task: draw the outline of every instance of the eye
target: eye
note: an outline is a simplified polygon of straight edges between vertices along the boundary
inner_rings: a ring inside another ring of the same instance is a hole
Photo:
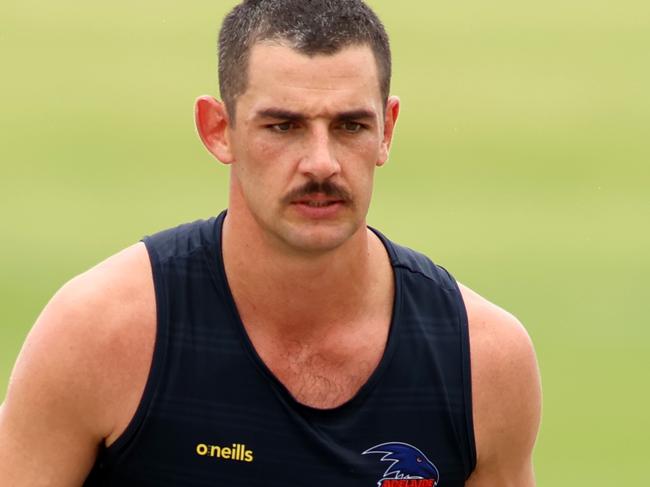
[[[422,459],[419,457],[417,457],[416,460],[418,463],[422,463]]]
[[[344,130],[349,133],[358,133],[363,127],[363,125],[357,122],[353,122],[349,121],[348,122],[344,122],[342,125],[343,130]]]
[[[267,126],[272,130],[278,133],[285,133],[289,132],[293,127],[294,129],[294,124],[291,122],[282,122],[284,123],[280,123]]]

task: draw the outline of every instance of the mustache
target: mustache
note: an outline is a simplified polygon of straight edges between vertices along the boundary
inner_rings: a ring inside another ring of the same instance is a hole
[[[328,197],[342,200],[346,203],[352,203],[352,198],[349,192],[344,188],[335,183],[328,181],[319,182],[315,181],[309,181],[302,186],[291,191],[283,198],[283,203],[288,204],[301,198],[316,194],[323,194]]]

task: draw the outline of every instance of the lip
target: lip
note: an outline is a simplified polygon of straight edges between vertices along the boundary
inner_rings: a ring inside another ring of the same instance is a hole
[[[297,212],[304,217],[315,220],[328,219],[335,217],[344,208],[345,204],[342,200],[334,200],[326,198],[311,198],[303,199],[291,203],[291,206],[296,209]]]

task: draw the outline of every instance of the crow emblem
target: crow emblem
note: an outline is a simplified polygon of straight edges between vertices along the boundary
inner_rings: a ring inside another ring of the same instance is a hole
[[[372,446],[361,454],[382,454],[380,461],[390,463],[382,477],[377,483],[378,487],[434,487],[438,485],[439,473],[435,465],[417,448],[406,443],[398,442],[390,442]]]

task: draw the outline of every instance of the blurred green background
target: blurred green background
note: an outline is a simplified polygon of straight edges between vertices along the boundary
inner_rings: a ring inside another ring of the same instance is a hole
[[[419,2],[372,1],[392,36],[395,62],[393,92],[402,96],[403,108],[390,164],[378,171],[374,204],[368,221],[395,240],[425,252],[467,284],[517,315],[526,325],[536,345],[544,386],[544,417],[535,456],[539,486],[647,485],[650,396],[649,388],[650,160],[650,2],[594,0]],[[9,374],[27,331],[51,295],[68,279],[144,235],[184,221],[217,214],[227,203],[227,170],[205,153],[193,129],[193,101],[198,94],[217,94],[215,41],[220,21],[234,1],[142,1],[84,2],[77,0],[4,0],[0,5],[0,393],[3,398]]]

